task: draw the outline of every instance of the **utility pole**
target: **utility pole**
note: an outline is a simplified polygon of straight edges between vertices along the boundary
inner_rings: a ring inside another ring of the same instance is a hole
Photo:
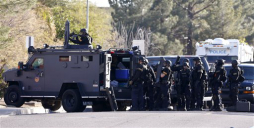
[[[86,29],[88,33],[89,29],[89,0],[87,0],[87,12],[86,17],[87,15],[86,20]]]

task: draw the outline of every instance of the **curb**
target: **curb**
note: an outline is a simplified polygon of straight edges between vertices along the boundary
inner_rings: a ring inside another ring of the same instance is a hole
[[[45,109],[41,107],[34,107],[32,108],[0,108],[0,117],[11,116],[18,115],[22,115],[37,114],[45,114],[50,113],[52,112],[48,109]]]

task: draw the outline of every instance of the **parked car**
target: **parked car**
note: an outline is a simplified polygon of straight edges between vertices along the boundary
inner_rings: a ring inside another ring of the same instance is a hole
[[[179,56],[181,57],[180,61],[180,65],[182,64],[184,59],[187,58],[190,60],[190,67],[193,68],[194,66],[193,58],[194,59],[196,57],[200,57],[205,69],[208,74],[209,72],[209,65],[205,57],[198,56],[194,55],[182,55],[184,56]],[[172,65],[173,64],[176,62],[177,56],[148,56],[147,59],[149,60],[149,64],[152,66],[154,66],[158,64],[160,60],[160,57],[164,57],[167,61],[168,60],[172,61]],[[175,88],[174,87],[174,82],[173,82],[171,87],[171,91],[170,96],[171,94],[171,101],[172,105],[175,105],[177,102],[177,92]],[[205,102],[205,106],[211,107],[212,103],[211,100],[212,92],[211,94],[211,90],[212,89],[208,88],[208,91],[205,93],[206,101],[210,101],[209,102]]]
[[[246,100],[252,102],[250,103],[254,103],[254,64],[240,64],[239,66],[244,72],[245,81],[240,84],[239,91],[239,100]],[[227,84],[224,84],[223,88],[221,90],[222,103],[226,106],[227,106],[232,103],[231,102],[229,95],[229,87],[225,86]],[[231,68],[231,65],[226,65],[224,66],[227,71],[228,74]]]

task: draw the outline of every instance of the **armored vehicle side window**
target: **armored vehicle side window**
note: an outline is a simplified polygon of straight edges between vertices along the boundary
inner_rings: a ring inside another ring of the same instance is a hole
[[[59,61],[62,62],[70,62],[71,60],[71,56],[59,56]]]
[[[82,56],[81,59],[81,61],[85,62],[84,61],[86,62],[87,61],[93,61],[93,56]]]
[[[41,58],[36,58],[32,64],[32,67],[35,69],[43,69],[44,68],[43,59]]]

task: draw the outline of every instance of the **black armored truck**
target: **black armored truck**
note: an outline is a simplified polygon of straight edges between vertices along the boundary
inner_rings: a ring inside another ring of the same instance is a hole
[[[69,23],[67,20],[65,27],[65,41],[64,46],[49,46],[45,44],[43,49],[36,49],[31,46],[28,48],[29,58],[26,63],[19,62],[17,69],[10,69],[3,74],[4,80],[8,83],[8,87],[5,92],[4,100],[6,104],[18,107],[22,106],[24,102],[35,101],[41,101],[43,107],[54,111],[58,110],[61,106],[68,112],[80,112],[84,110],[87,105],[92,105],[93,112],[94,111],[126,110],[126,106],[131,105],[131,90],[128,86],[128,80],[133,75],[138,58],[142,56],[140,51],[136,48],[130,49],[110,49],[102,52],[100,45],[93,48],[89,45],[69,45]]]

